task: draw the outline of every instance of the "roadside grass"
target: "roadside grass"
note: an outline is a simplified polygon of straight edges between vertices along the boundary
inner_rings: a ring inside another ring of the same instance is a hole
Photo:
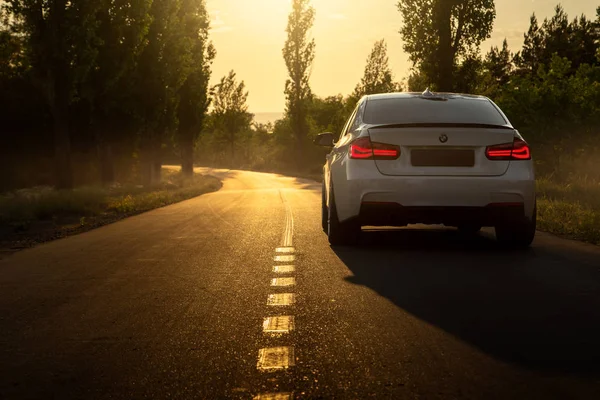
[[[558,182],[548,178],[538,178],[537,182],[538,202],[538,229],[565,237],[588,242],[593,244],[600,245],[600,182],[593,179],[579,178],[572,179],[567,182]]]
[[[108,188],[97,186],[82,187],[71,190],[59,190],[49,187],[36,187],[0,194],[0,242],[12,246],[17,242],[35,243],[90,229],[132,215],[174,203],[220,189],[221,181],[212,176],[196,174],[192,177],[186,179],[180,172],[163,168],[161,182],[151,187],[143,187],[130,184],[126,185],[114,185]],[[16,247],[29,247],[25,245]]]
[[[190,178],[184,178],[180,172],[169,169],[163,169],[163,182],[159,185],[149,190],[139,190],[142,188],[137,187],[133,190],[125,190],[121,189],[118,195],[108,196],[106,210],[124,214],[136,212],[141,212],[178,202],[210,192],[220,189],[222,183],[216,178],[211,176],[196,174]]]

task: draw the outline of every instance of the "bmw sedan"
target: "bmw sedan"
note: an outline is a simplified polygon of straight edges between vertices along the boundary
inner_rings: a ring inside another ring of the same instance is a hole
[[[333,133],[322,133],[315,138],[315,144],[331,148],[324,169],[322,204],[322,225],[332,245],[357,243],[362,226],[404,226],[410,224],[441,224],[454,227],[467,234],[474,234],[485,226],[494,227],[498,241],[513,247],[528,247],[533,240],[536,228],[536,203],[534,169],[529,145],[495,103],[483,96],[447,93],[434,93],[427,90],[422,93],[399,93],[368,95],[360,100],[336,142]]]

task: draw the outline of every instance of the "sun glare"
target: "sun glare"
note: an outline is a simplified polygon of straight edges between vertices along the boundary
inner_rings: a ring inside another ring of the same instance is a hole
[[[246,20],[254,25],[270,24],[276,21],[278,25],[282,19],[286,21],[291,8],[291,0],[263,0],[257,1],[237,0],[232,3],[240,15],[243,15]]]

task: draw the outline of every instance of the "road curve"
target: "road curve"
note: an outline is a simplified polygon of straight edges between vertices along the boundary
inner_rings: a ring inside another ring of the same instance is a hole
[[[498,248],[490,231],[469,239],[451,229],[416,227],[405,229],[365,229],[360,247],[331,248],[320,228],[320,184],[309,180],[253,172],[204,169],[225,181],[222,190],[117,222],[89,232],[18,252],[0,261],[0,399],[50,398],[85,399],[182,398],[287,399],[291,398],[474,399],[600,399],[600,248],[540,233],[528,251],[508,251]]]

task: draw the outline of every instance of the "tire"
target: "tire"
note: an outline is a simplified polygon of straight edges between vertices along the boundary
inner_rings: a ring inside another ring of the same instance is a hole
[[[495,227],[496,237],[499,242],[504,245],[511,248],[526,248],[530,246],[534,238],[536,230],[537,206],[534,206],[534,209],[532,219],[524,217],[518,221],[514,221],[505,225],[499,225]]]
[[[328,233],[328,210],[326,202],[326,191],[325,184],[323,181],[322,190],[322,226],[323,232]]]
[[[361,227],[357,219],[341,222],[340,222],[338,218],[335,200],[332,189],[330,189],[330,205],[328,209],[328,227],[327,231],[329,243],[332,245],[350,245],[358,243]]]
[[[461,225],[457,226],[459,233],[470,236],[475,235],[481,231],[482,226],[473,224],[464,224],[466,225]]]

